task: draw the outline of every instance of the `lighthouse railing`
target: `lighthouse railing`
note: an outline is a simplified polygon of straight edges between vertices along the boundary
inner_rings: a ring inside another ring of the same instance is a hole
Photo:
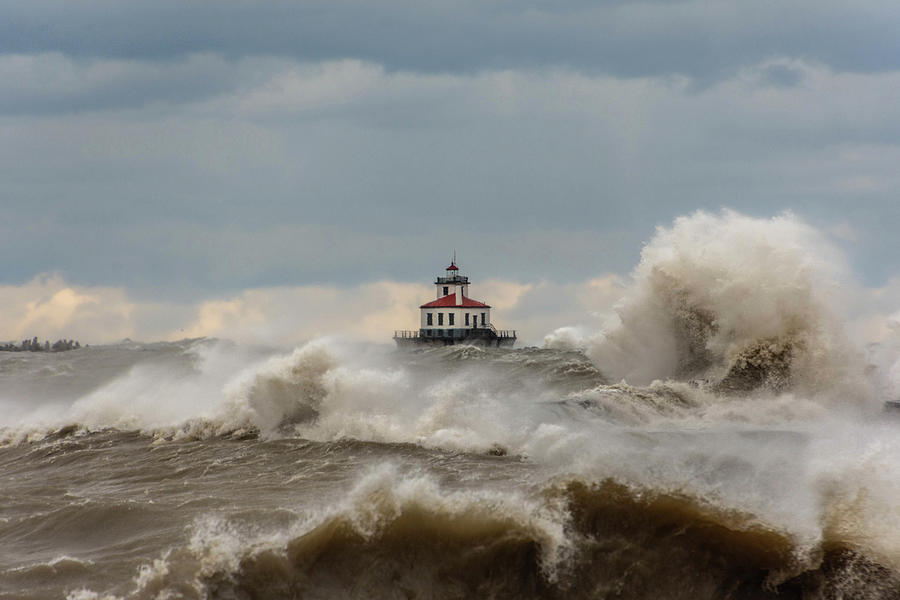
[[[493,324],[488,324],[487,327],[493,334],[500,338],[516,338],[516,330],[497,330]]]
[[[422,336],[420,330],[394,330],[394,338],[408,339],[413,338],[418,338]]]
[[[475,337],[482,337],[489,331],[498,338],[517,338],[516,330],[498,330],[492,325],[488,325],[484,327],[473,327],[472,329],[460,328],[450,328],[443,330],[394,330],[394,339],[415,339],[428,337],[438,338],[461,337],[468,337],[466,332],[473,332]],[[426,331],[430,332],[426,335]]]
[[[444,277],[440,276],[436,277],[435,284],[469,284],[468,277],[466,276],[454,275],[456,276]]]

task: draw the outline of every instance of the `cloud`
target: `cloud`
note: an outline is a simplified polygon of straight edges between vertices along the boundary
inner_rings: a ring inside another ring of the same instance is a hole
[[[884,1],[765,3],[658,0],[591,2],[402,0],[280,3],[142,1],[0,2],[0,97],[0,294],[8,300],[0,335],[66,337],[108,341],[127,336],[154,339],[199,335],[287,341],[335,331],[381,340],[383,326],[408,327],[420,282],[426,282],[455,247],[481,293],[497,307],[497,321],[533,341],[562,325],[581,331],[605,328],[624,279],[656,227],[695,210],[728,207],[762,218],[788,210],[834,236],[872,290],[893,286],[900,266],[900,242],[894,230],[900,219],[900,107],[894,98],[900,86],[900,12]],[[857,313],[866,338],[890,336],[893,307]]]
[[[193,317],[184,325],[184,337],[220,337],[258,343],[291,343],[326,335],[338,335],[375,342],[389,342],[394,329],[414,328],[418,322],[418,306],[425,290],[423,286],[389,282],[377,282],[344,289],[331,286],[303,286],[250,289],[224,299],[205,301],[196,306]],[[177,335],[173,331],[168,337]]]
[[[794,68],[788,64],[771,63],[760,70],[759,83],[765,85],[769,85],[775,87],[792,87],[802,82],[804,77],[803,69]]]
[[[0,119],[0,174],[5,184],[0,203],[0,271],[5,282],[25,282],[41,272],[58,272],[77,282],[203,295],[215,290],[324,282],[352,284],[365,280],[418,278],[454,245],[473,257],[492,256],[481,275],[531,281],[580,281],[597,272],[627,272],[656,225],[695,209],[728,206],[761,216],[789,208],[813,222],[847,222],[859,231],[884,227],[898,207],[892,191],[900,184],[900,110],[892,94],[900,85],[899,73],[853,74],[794,59],[771,59],[741,68],[733,78],[698,89],[686,78],[618,78],[563,69],[487,70],[472,74],[432,74],[390,70],[383,65],[353,59],[310,63],[270,57],[227,60],[192,54],[160,69],[141,61],[35,55],[32,67],[75,83],[72,104],[94,109],[73,113],[48,114],[47,107],[67,96],[66,86],[34,76],[21,92],[7,85],[0,95],[20,107]],[[209,69],[208,78],[223,80],[195,93],[147,103],[136,94],[131,109],[105,107],[103,96],[147,76],[181,80]],[[864,258],[897,255],[896,236],[871,235],[853,251]],[[794,85],[771,85],[771,69],[789,70],[799,77]],[[870,277],[884,277],[896,263],[864,260]],[[860,209],[847,217],[845,206],[851,201]],[[25,105],[41,107],[36,114],[22,114]],[[436,249],[434,239],[455,240]],[[409,248],[429,249],[411,258]]]
[[[72,3],[59,0],[37,3],[6,1],[0,7],[4,18],[0,26],[0,53],[13,54],[56,52],[79,57],[103,57],[161,61],[196,53],[211,53],[229,57],[282,56],[307,61],[355,59],[383,64],[390,70],[469,73],[487,69],[560,66],[630,77],[682,74],[705,80],[727,77],[737,68],[775,56],[805,57],[844,71],[884,71],[898,68],[900,57],[896,33],[900,16],[889,1],[865,0],[849,3],[832,0],[795,2],[791,4],[687,1],[591,2],[575,0],[548,3],[540,0],[491,2],[435,0],[388,0],[372,4],[347,1],[247,4],[238,0],[187,3],[170,0],[145,1],[116,5],[103,1]]]
[[[495,319],[499,328],[518,329],[529,344],[539,345],[546,334],[561,327],[567,327],[595,333],[604,330],[618,319],[614,307],[621,299],[626,289],[621,276],[611,274],[582,281],[560,284],[545,280],[527,284],[517,284],[510,282],[488,281],[477,289],[483,289],[486,298],[490,298],[495,311]],[[504,322],[500,322],[498,315],[502,315]]]
[[[68,286],[59,275],[42,275],[25,284],[18,286],[0,286],[0,297],[4,310],[0,315],[0,339],[16,342],[36,336],[42,339],[56,340],[61,338],[110,341],[134,334],[132,315],[135,305],[128,301],[123,290],[109,287]]]
[[[858,230],[845,221],[843,221],[827,227],[826,232],[841,240],[848,242],[855,243],[859,241],[860,234]]]
[[[77,59],[56,51],[33,54],[0,54],[0,80],[17,83],[0,87],[0,114],[53,114],[141,107],[162,103],[184,103],[227,92],[236,86],[238,72],[220,56],[195,54],[173,61],[161,62],[115,58],[97,59]]]

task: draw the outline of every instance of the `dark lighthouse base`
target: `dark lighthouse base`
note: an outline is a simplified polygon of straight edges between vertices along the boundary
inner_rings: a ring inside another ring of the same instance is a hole
[[[442,346],[456,345],[460,344],[487,347],[512,347],[517,339],[515,330],[497,330],[492,327],[479,328],[440,330],[421,329],[417,331],[399,330],[395,331],[393,338],[399,347]]]

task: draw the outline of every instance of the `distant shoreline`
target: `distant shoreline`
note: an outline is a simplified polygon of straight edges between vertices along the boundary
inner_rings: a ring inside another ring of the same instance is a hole
[[[8,342],[0,345],[0,351],[9,352],[60,352],[78,349],[82,347],[79,341],[64,339],[58,340],[51,344],[48,339],[42,343],[36,336],[30,340],[24,340],[19,344]]]

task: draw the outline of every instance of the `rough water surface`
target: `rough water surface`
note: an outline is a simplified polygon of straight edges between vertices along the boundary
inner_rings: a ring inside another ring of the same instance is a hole
[[[262,348],[209,339],[153,344],[123,343],[58,353],[2,353],[0,364],[0,599],[560,598],[701,599],[900,599],[900,415],[884,410],[884,380],[900,368],[889,356],[871,366],[844,336],[837,291],[840,261],[814,231],[788,216],[767,221],[699,213],[660,231],[645,248],[614,327],[582,339],[569,327],[548,336],[545,349],[484,349],[460,346],[411,351],[323,338],[291,348]]]
[[[1,358],[5,423],[0,472],[0,598],[152,598],[516,597],[531,598],[889,598],[900,590],[899,422],[864,407],[838,409],[799,397],[756,390],[731,396],[676,380],[638,388],[608,383],[582,352],[562,350],[488,350],[460,347],[409,353],[320,341],[286,352],[197,339],[178,343],[95,347],[58,355],[13,355]]]

